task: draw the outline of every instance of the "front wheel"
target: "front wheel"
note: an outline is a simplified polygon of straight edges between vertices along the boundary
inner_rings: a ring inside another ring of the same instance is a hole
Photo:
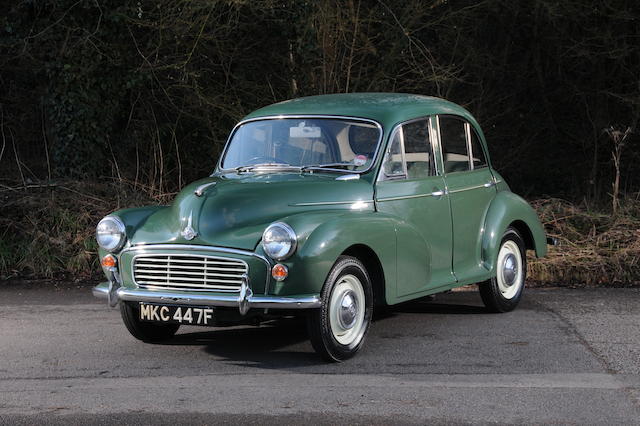
[[[139,308],[137,304],[120,301],[121,316],[126,327],[133,337],[144,342],[158,342],[172,338],[179,328],[180,324],[158,324],[151,322],[145,322],[140,320]]]
[[[373,306],[373,297],[371,281],[363,264],[357,258],[346,256],[341,256],[334,265],[325,282],[321,295],[321,308],[315,310],[308,315],[307,323],[311,342],[316,352],[329,361],[338,362],[345,360],[353,356],[362,346],[371,321]]]
[[[526,254],[524,242],[518,231],[513,228],[508,228],[503,236],[495,265],[496,276],[480,284],[479,289],[482,300],[489,311],[496,312],[507,312],[515,309],[522,297],[526,275]]]

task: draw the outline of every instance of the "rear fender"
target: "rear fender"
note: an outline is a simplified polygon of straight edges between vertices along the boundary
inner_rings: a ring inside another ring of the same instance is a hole
[[[493,271],[502,237],[508,227],[513,224],[521,233],[528,232],[523,237],[530,247],[534,250],[537,257],[543,257],[547,254],[546,236],[543,228],[534,209],[521,197],[509,191],[500,191],[490,205],[485,222],[482,244],[482,260],[486,269]]]

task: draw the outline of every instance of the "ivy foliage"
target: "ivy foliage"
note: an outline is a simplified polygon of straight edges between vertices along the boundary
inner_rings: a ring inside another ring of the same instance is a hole
[[[640,56],[640,5],[635,0],[536,0],[525,2],[502,0],[342,0],[299,1],[189,0],[124,1],[102,0],[26,0],[5,5],[0,18],[0,93],[2,144],[0,156],[1,179],[109,178],[129,180],[159,193],[174,191],[188,181],[210,172],[234,123],[254,108],[293,97],[333,92],[394,91],[441,96],[466,106],[480,120],[489,141],[493,162],[519,193],[606,199],[612,181],[611,142],[604,128],[632,129],[621,159],[622,191],[637,191],[639,183],[638,120],[640,116],[640,83],[638,75]]]

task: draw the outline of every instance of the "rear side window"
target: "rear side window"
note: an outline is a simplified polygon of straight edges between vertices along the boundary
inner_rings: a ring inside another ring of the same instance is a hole
[[[476,169],[488,166],[486,160],[480,141],[480,139],[477,133],[471,125],[467,124],[470,136],[473,168]]]
[[[446,116],[439,116],[438,119],[442,149],[445,173],[449,173],[470,170],[469,154],[467,148],[466,123],[462,120],[454,117]]]

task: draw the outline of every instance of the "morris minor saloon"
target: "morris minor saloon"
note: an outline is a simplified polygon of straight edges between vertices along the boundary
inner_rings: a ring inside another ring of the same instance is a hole
[[[112,307],[119,303],[123,322],[133,337],[149,343],[171,338],[182,324],[210,326],[257,323],[282,316],[305,315],[313,348],[328,361],[341,361],[354,355],[363,345],[375,308],[396,304],[477,282],[482,300],[490,312],[512,311],[521,299],[525,282],[527,249],[542,257],[547,251],[545,234],[536,214],[526,201],[511,192],[504,180],[491,165],[484,136],[476,120],[466,109],[442,99],[408,94],[361,93],[314,96],[277,103],[252,112],[233,128],[213,175],[184,187],[171,205],[120,210],[101,219],[96,229],[100,260],[108,281],[94,288],[94,295],[106,298]]]

